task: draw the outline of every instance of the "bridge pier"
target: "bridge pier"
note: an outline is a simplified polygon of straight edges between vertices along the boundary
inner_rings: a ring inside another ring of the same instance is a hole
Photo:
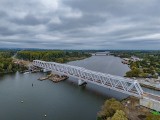
[[[83,80],[79,79],[78,81],[78,85],[81,86],[87,83]]]
[[[51,70],[43,69],[43,72],[47,72]]]

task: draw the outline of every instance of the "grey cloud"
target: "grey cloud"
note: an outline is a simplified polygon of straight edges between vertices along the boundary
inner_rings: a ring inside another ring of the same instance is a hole
[[[2,18],[7,16],[7,13],[3,11],[0,11],[0,17]]]
[[[42,24],[46,24],[48,21],[48,19],[37,18],[36,16],[30,14],[28,15],[27,15],[23,18],[15,18],[11,20],[13,22],[19,25],[31,25],[32,26]]]
[[[84,14],[83,17],[82,17],[78,19],[72,19],[64,18],[60,18],[62,22],[62,24],[53,24],[49,23],[47,27],[49,30],[54,31],[58,31],[56,30],[60,31],[64,31],[64,32],[72,30],[77,30],[77,29],[89,27],[97,24],[105,22],[106,18],[102,17],[98,17],[97,15],[91,14]]]
[[[5,27],[0,27],[0,35],[5,35],[3,36],[9,35],[13,35],[15,33],[11,31],[7,28]]]
[[[128,49],[159,49],[160,43],[160,37],[159,33],[160,29],[160,6],[159,8],[160,0],[122,0],[124,1],[116,0],[51,0],[31,0],[27,1],[21,0],[12,1],[8,0],[0,0],[0,44],[3,46],[24,47],[48,48],[65,49]]]

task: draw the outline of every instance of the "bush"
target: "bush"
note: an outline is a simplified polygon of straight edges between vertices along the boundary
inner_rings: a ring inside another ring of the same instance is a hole
[[[128,120],[126,115],[125,114],[122,110],[117,110],[113,117],[112,116],[111,120]]]
[[[118,101],[114,99],[109,99],[111,100],[107,100],[102,107],[101,111],[98,113],[98,115],[97,120],[105,120],[110,117],[111,117],[115,114],[117,110],[122,110],[123,112],[124,108],[123,105]]]
[[[154,115],[151,114],[147,115],[147,116],[146,120],[160,120],[160,115]]]

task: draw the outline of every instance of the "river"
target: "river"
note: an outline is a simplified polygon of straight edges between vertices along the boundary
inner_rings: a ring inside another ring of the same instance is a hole
[[[89,83],[84,87],[79,87],[77,84],[77,80],[73,78],[69,78],[68,80],[58,83],[54,83],[48,80],[44,81],[38,81],[37,79],[41,77],[46,75],[46,73],[21,74],[18,72],[14,74],[1,75],[0,78],[0,120],[95,120],[97,113],[100,109],[105,100],[114,97],[120,100],[128,96],[105,88],[103,88]],[[120,58],[111,56],[92,56],[92,57],[82,60],[70,62],[67,64],[80,66],[89,69],[101,72],[115,75],[124,76],[129,69],[127,65],[123,65]],[[47,117],[44,116],[47,115]]]

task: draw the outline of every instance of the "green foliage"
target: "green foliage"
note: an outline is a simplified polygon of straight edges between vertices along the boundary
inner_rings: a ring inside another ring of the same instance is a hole
[[[113,51],[113,52],[115,56],[119,56],[123,58],[130,58],[132,56],[136,56],[144,60],[140,61],[130,62],[130,65],[131,71],[127,72],[126,75],[128,77],[137,77],[148,78],[146,77],[158,78],[158,75],[160,75],[160,51]]]
[[[85,58],[90,56],[90,55],[81,51],[66,51],[50,50],[44,50],[36,51],[38,50],[26,51],[18,51],[18,53],[16,50],[1,50],[0,53],[0,73],[5,73],[14,72],[18,70],[18,71],[22,71],[27,70],[27,67],[25,65],[21,64],[17,63],[19,64],[13,62],[12,56],[14,56],[16,52],[17,52],[17,58],[20,59],[32,61],[38,59],[38,60],[53,61],[57,62],[62,63],[74,60]]]
[[[12,58],[11,58],[15,53],[17,51],[13,51],[10,50],[6,51],[0,51],[0,73],[7,73],[16,72],[18,70],[24,69],[22,70],[26,69],[24,70],[28,69],[26,67],[22,65],[18,65],[14,63]]]
[[[110,117],[111,117],[115,114],[117,110],[122,110],[123,112],[124,108],[123,105],[118,101],[114,99],[109,99],[111,100],[107,100],[102,107],[101,111],[98,113],[98,115],[97,120],[105,120]]]
[[[12,57],[15,53],[16,51],[9,50],[7,51],[0,51],[0,58],[8,58]]]
[[[12,62],[12,58],[4,58],[0,57],[0,73],[5,73],[12,72],[16,71],[16,65]]]
[[[9,64],[7,70],[10,72],[12,72],[12,64]]]
[[[127,72],[127,74],[126,72],[127,77],[139,77],[140,72],[141,73],[140,69],[136,68],[132,70]]]
[[[147,115],[147,116],[146,120],[160,120],[160,115],[156,115],[151,114]]]
[[[147,78],[148,77],[148,73],[141,72],[139,75],[139,77],[143,78]]]
[[[154,115],[160,115],[160,112],[156,111],[152,111],[150,112]]]
[[[126,115],[125,114],[122,110],[117,110],[116,112],[111,119],[112,120],[128,120]]]
[[[90,55],[86,53],[82,52],[74,51],[55,51],[57,50],[51,51],[47,51],[43,50],[45,51],[19,51],[17,54],[17,58],[21,59],[26,60],[32,61],[37,59],[40,60],[49,61],[53,61],[61,63],[67,62],[71,60],[74,60],[75,58],[77,59],[82,57],[86,58],[84,57],[89,57]]]

